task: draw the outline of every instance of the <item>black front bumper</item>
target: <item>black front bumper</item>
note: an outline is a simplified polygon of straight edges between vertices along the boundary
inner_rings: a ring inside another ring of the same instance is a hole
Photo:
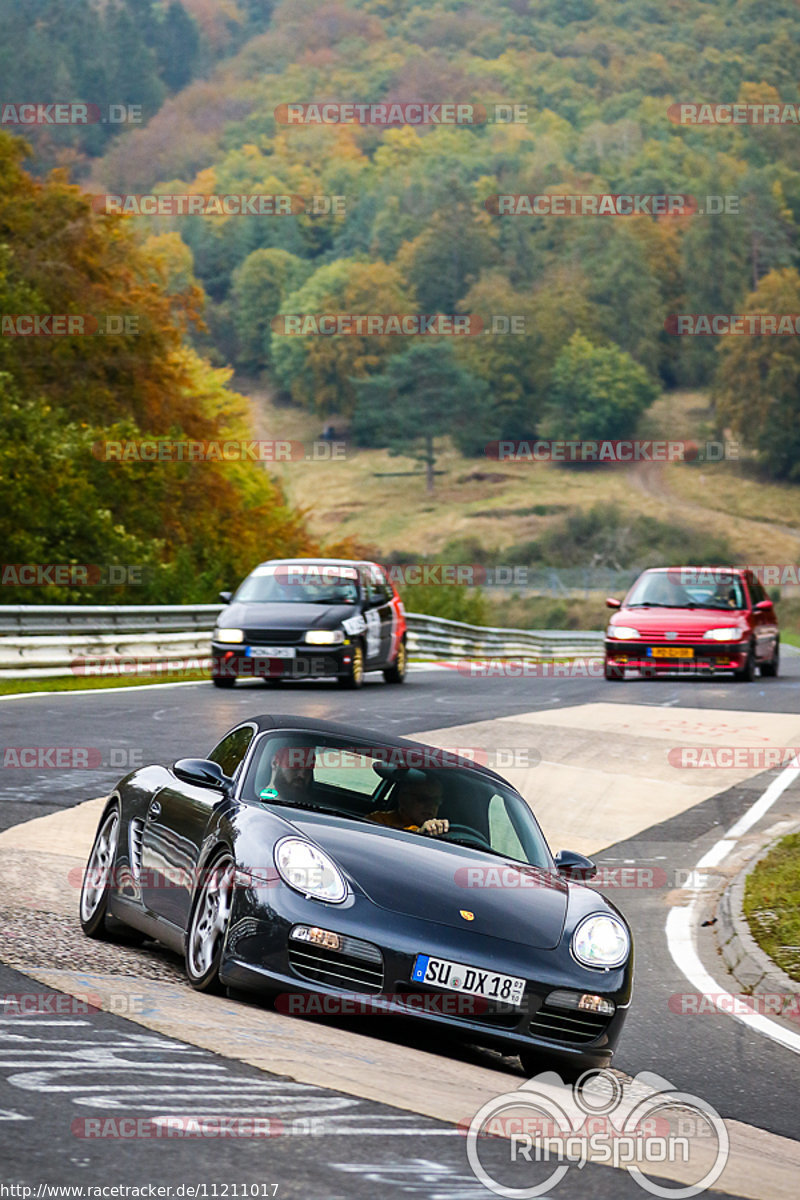
[[[294,658],[276,658],[245,653],[246,649],[258,649],[258,647],[233,646],[212,642],[212,676],[218,678],[308,680],[321,678],[346,677],[350,671],[352,652],[352,644],[316,648],[303,644],[293,647]]]
[[[268,907],[254,908],[242,894],[234,907],[219,976],[225,984],[279,996],[278,1011],[315,1016],[393,1016],[433,1022],[477,1043],[495,1046],[510,1054],[531,1048],[581,1064],[608,1064],[612,1058],[626,1018],[632,991],[632,957],[624,967],[608,971],[590,970],[577,964],[563,943],[551,951],[533,950],[494,938],[480,937],[432,922],[429,931],[421,932],[419,921],[393,913],[387,925],[378,929],[370,919],[376,910],[364,896],[336,909],[304,898],[279,885]],[[527,979],[525,993],[520,1006],[498,1004],[459,993],[411,982],[416,955],[424,953]],[[335,983],[329,980],[336,967],[331,955],[320,951],[321,970],[315,969],[307,952],[298,958],[289,935],[293,926],[306,923],[367,943],[379,952],[380,967],[364,973],[344,962]],[[613,1002],[615,1009],[611,1017],[565,1011],[546,1002],[557,989],[598,995]],[[328,997],[330,1002],[292,1005],[291,996]]]

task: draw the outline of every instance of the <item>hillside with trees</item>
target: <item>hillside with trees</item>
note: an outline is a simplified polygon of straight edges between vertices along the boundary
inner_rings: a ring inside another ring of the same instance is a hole
[[[476,313],[488,331],[452,341],[460,365],[490,389],[489,420],[477,433],[488,440],[571,426],[560,409],[577,336],[590,359],[616,346],[617,366],[640,400],[609,414],[606,427],[622,431],[658,388],[726,386],[718,337],[679,337],[668,330],[670,313],[744,312],[760,289],[796,284],[796,228],[800,215],[800,150],[793,125],[680,125],[669,114],[675,101],[797,102],[800,59],[795,6],[782,2],[765,11],[750,0],[672,0],[656,5],[630,0],[489,0],[477,6],[438,0],[428,6],[372,0],[287,0],[273,9],[269,26],[206,78],[183,89],[147,125],[116,144],[95,170],[95,186],[117,192],[284,193],[343,198],[344,212],[271,217],[152,218],[148,228],[177,232],[192,252],[194,275],[208,297],[209,348],[219,362],[264,375],[300,405],[353,418],[356,381],[386,372],[389,360],[409,348],[397,337],[288,337],[273,332],[272,317],[297,312]],[[321,100],[463,102],[483,107],[525,105],[525,121],[388,127],[372,124],[286,125],[286,104]],[[500,215],[491,197],[511,193],[672,194],[694,198],[672,215],[588,216]],[[756,450],[776,478],[793,473],[785,455],[754,439],[741,403],[721,402],[720,415]],[[491,333],[491,318],[521,316],[524,335]],[[786,338],[761,339],[757,353],[768,358],[787,353]],[[796,416],[798,405],[769,397],[764,411]],[[735,197],[728,212],[706,197]],[[755,354],[754,338],[737,353]]]

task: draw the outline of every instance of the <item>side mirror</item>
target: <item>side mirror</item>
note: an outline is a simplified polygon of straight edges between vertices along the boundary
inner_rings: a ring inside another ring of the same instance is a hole
[[[761,611],[766,611],[772,608],[772,601],[768,599],[765,599],[758,602],[754,607],[754,611],[758,612]]]
[[[226,604],[230,603],[233,593],[230,591],[222,591],[218,593],[220,601]]]
[[[174,774],[182,781],[196,786],[213,788],[225,792],[234,782],[226,776],[219,765],[211,760],[201,759],[181,759],[174,763],[172,769]]]
[[[613,597],[608,597],[605,602],[606,606],[611,609],[619,609],[621,606],[621,602]]]
[[[589,858],[579,853],[567,850],[561,850],[555,856],[554,860],[559,874],[577,882],[585,882],[594,877],[597,872],[596,864]]]

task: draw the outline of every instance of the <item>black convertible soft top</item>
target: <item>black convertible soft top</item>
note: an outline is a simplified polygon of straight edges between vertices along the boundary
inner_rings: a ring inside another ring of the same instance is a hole
[[[357,746],[369,747],[374,746],[389,747],[425,755],[429,758],[431,767],[437,765],[437,758],[443,759],[440,765],[474,770],[487,778],[498,781],[508,787],[508,781],[489,768],[453,751],[444,751],[432,745],[386,733],[360,727],[288,714],[262,714],[245,719],[241,724],[255,723],[259,732],[274,729],[293,729],[324,734],[345,739]]]

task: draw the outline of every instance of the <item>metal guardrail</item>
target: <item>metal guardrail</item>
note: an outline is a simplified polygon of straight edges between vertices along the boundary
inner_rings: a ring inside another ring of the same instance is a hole
[[[210,654],[210,634],[222,605],[172,606],[0,606],[0,678],[38,678],[111,674],[151,674],[169,668],[205,667]],[[422,614],[407,613],[410,655],[427,660],[496,659],[540,660],[600,652],[604,635],[600,632],[543,630],[535,631],[482,627]]]
[[[537,659],[559,657],[601,651],[604,633],[596,631],[524,630],[477,626],[422,614],[408,613],[407,617],[409,628],[409,647],[411,654],[419,657],[449,659],[460,658]]]
[[[215,618],[222,608],[221,604],[202,605],[144,605],[140,606],[64,605],[55,606],[23,605],[0,606],[0,637],[16,632],[21,636],[45,635],[98,634],[120,631],[132,633],[185,632],[195,629],[209,633],[213,628]]]

